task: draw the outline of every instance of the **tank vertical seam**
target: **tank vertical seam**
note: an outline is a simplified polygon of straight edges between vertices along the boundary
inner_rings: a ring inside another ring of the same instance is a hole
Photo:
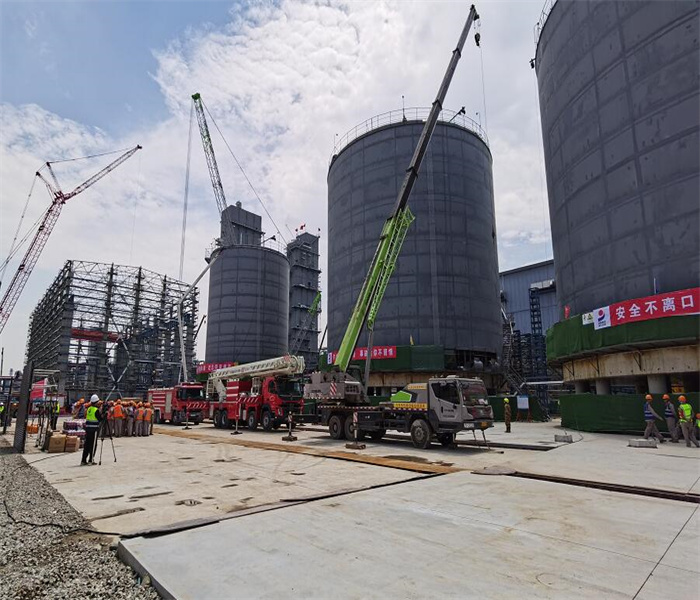
[[[433,340],[432,344],[437,345],[441,344],[440,328],[438,287],[439,281],[437,273],[437,260],[435,206],[435,195],[433,161],[433,149],[434,138],[431,143],[426,157],[427,181],[427,191],[429,214],[430,265],[431,273],[431,300],[432,308]]]
[[[617,20],[621,47],[623,58],[622,62],[625,79],[625,93],[631,126],[631,132],[634,156],[635,173],[637,180],[637,186],[643,223],[642,231],[646,233],[648,226],[646,212],[643,199],[641,166],[639,162],[639,149],[638,145],[635,125],[636,125],[630,84],[627,47],[623,33],[618,4],[615,4],[615,9]],[[647,260],[651,259],[649,236],[643,234]],[[651,276],[651,271],[647,270],[646,274],[647,278],[647,287],[650,282],[648,278]]]

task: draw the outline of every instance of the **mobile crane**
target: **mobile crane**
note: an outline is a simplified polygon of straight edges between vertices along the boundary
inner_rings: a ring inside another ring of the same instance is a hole
[[[434,435],[444,445],[451,444],[457,431],[479,429],[483,431],[493,425],[493,412],[486,399],[486,390],[481,380],[454,377],[432,378],[425,384],[412,384],[392,397],[390,402],[374,407],[368,403],[365,389],[359,381],[348,374],[347,370],[362,328],[366,325],[369,333],[367,345],[371,346],[374,323],[408,229],[415,218],[408,207],[409,198],[434,131],[449,87],[473,22],[479,18],[473,4],[422,131],[395,203],[393,212],[384,224],[377,249],[357,300],[335,360],[334,369],[328,372],[314,371],[304,389],[304,399],[317,401],[315,419],[328,426],[331,437],[335,439],[361,437],[365,434],[376,440],[381,439],[388,429],[410,432],[414,446],[421,448],[428,448]],[[478,47],[481,35],[477,33],[474,39]]]

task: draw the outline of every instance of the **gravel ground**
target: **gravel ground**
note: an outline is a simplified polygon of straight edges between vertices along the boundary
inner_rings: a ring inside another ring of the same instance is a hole
[[[0,440],[0,600],[60,599],[79,600],[84,599],[136,600],[160,598],[155,590],[139,579],[138,575],[118,559],[114,550],[110,549],[111,539],[90,532],[90,526],[37,471],[29,466],[22,456],[14,453],[4,440]],[[54,454],[31,455],[30,462],[43,459],[50,460]]]

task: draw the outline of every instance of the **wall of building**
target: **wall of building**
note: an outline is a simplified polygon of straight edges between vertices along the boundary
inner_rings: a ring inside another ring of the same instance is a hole
[[[530,305],[530,296],[529,291],[532,284],[554,280],[555,272],[553,259],[543,262],[501,272],[499,277],[502,295],[502,302],[507,315],[511,317],[514,323],[514,329],[518,329],[524,334],[531,334]],[[555,287],[540,292],[540,303],[543,332],[560,320],[560,316]]]
[[[536,52],[536,62],[559,304],[570,306],[572,314],[583,313],[612,302],[700,285],[700,170],[699,3],[687,1],[631,1],[581,2],[558,0],[543,25]]]

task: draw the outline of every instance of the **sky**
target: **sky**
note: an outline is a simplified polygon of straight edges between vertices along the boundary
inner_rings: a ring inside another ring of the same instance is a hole
[[[335,139],[375,114],[405,107],[429,107],[434,97],[469,10],[469,2],[406,1],[354,2],[278,0],[274,2],[186,1],[0,1],[0,261],[5,261],[26,203],[20,239],[51,202],[46,189],[38,184],[26,202],[37,170],[46,162],[129,148],[139,144],[144,148],[90,189],[69,200],[1,336],[5,374],[23,364],[30,313],[68,258],[139,266],[178,278],[191,96],[198,91],[271,216],[271,222],[217,133],[213,140],[228,202],[242,201],[244,208],[263,214],[264,231],[286,241],[300,224],[321,235],[322,289],[326,284],[327,170]],[[481,50],[469,38],[444,106],[455,111],[461,107],[487,131],[493,158],[500,270],[552,258],[536,79],[528,63],[534,52],[533,27],[539,18],[543,1],[480,1]],[[193,281],[204,267],[204,252],[219,232],[217,209],[195,123],[192,147],[183,280]],[[111,161],[116,155],[57,164],[55,170],[64,191],[70,190]],[[24,247],[2,276],[2,293],[15,272]],[[200,284],[200,314],[206,314],[207,277]],[[205,328],[198,337],[198,358],[204,359]]]

